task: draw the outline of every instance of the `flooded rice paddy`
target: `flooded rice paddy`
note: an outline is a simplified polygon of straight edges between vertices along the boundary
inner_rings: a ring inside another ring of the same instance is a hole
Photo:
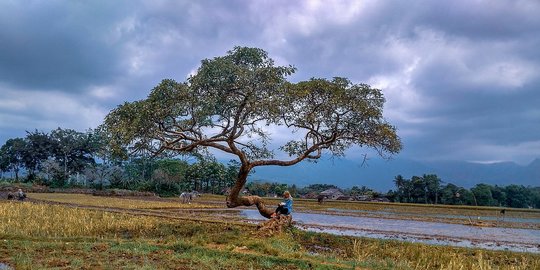
[[[394,239],[403,241],[424,243],[428,244],[445,245],[464,247],[473,247],[497,250],[509,250],[514,251],[540,253],[540,230],[498,227],[484,227],[438,222],[419,221],[415,220],[379,218],[358,216],[336,215],[325,213],[310,213],[294,212],[295,226],[303,230],[335,234],[383,239]],[[257,210],[251,209],[239,210],[239,215],[252,222],[258,222],[263,219]]]
[[[471,216],[456,214],[443,214],[423,213],[422,216],[434,218],[439,219],[473,219],[484,221],[507,222],[519,223],[532,224],[540,224],[540,218],[527,218],[507,216],[497,215],[499,216]],[[332,211],[337,213],[352,214],[358,213],[365,214],[380,216],[407,217],[413,217],[418,216],[418,214],[412,213],[405,213],[384,211],[357,210],[353,209],[328,208],[327,210]]]

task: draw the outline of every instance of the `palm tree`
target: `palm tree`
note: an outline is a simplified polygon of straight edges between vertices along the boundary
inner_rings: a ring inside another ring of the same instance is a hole
[[[397,188],[397,194],[399,203],[400,202],[402,202],[403,196],[403,191],[404,185],[406,180],[401,176],[403,175],[397,175],[394,180],[394,182]]]

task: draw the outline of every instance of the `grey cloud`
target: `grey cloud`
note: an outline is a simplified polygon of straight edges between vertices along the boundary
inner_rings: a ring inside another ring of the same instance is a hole
[[[488,159],[488,147],[499,147],[497,159],[502,159],[506,148],[540,141],[540,114],[537,108],[540,103],[540,51],[540,5],[534,1],[498,1],[490,3],[475,1],[367,1],[346,3],[285,1],[106,1],[78,2],[50,1],[21,3],[17,2],[0,2],[0,91],[48,91],[51,96],[71,94],[65,102],[87,109],[87,117],[74,112],[72,117],[61,116],[56,110],[43,115],[39,107],[22,111],[9,110],[0,104],[0,119],[14,123],[1,126],[0,144],[21,119],[42,115],[37,122],[27,122],[27,129],[34,129],[40,123],[51,128],[73,124],[79,116],[81,126],[93,127],[96,121],[90,118],[123,102],[144,98],[161,79],[170,78],[181,81],[206,58],[222,55],[236,45],[254,46],[266,49],[272,58],[299,67],[292,80],[304,80],[314,77],[346,76],[357,82],[379,79],[392,81],[385,86],[393,123],[401,130],[407,131],[403,138],[405,146],[402,156],[421,158]],[[521,148],[515,149],[515,159],[526,159],[532,156]],[[91,89],[101,88],[113,93],[93,93]],[[415,102],[409,102],[409,95],[414,95]]]
[[[540,18],[536,15],[540,10],[540,3],[535,1],[498,1],[487,3],[490,7],[486,7],[486,2],[480,1],[429,1],[428,8],[426,8],[418,18],[419,22],[453,35],[466,37],[470,39],[479,41],[508,39],[515,38],[526,38],[531,34],[539,34],[540,30],[538,26],[540,22]]]
[[[540,97],[537,93],[536,87],[531,87],[527,91],[523,91],[518,94],[500,93],[495,94],[487,92],[473,92],[467,95],[441,96],[437,98],[437,102],[426,111],[418,112],[423,115],[430,114],[435,120],[424,123],[416,124],[415,128],[421,131],[420,135],[405,137],[406,155],[413,157],[427,159],[458,159],[479,160],[483,159],[502,160],[510,160],[508,156],[511,149],[527,143],[540,144],[540,113],[537,107],[540,102]],[[520,149],[522,157],[512,157],[513,160],[526,164],[539,155],[534,149]],[[492,153],[478,153],[477,149],[488,145],[508,148],[508,152]]]
[[[60,89],[66,91],[82,91],[81,86],[88,84],[97,84],[105,82],[118,75],[122,70],[119,59],[121,55],[121,47],[108,43],[107,34],[110,28],[115,22],[115,14],[109,14],[109,10],[115,6],[111,4],[83,2],[36,2],[3,2],[0,13],[1,22],[0,35],[2,42],[0,53],[0,79],[6,83],[17,85],[19,88],[42,89]]]

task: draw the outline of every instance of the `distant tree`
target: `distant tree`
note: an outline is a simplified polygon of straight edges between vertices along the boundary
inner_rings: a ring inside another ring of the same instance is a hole
[[[1,156],[0,157],[2,159],[1,163],[3,168],[14,172],[15,174],[15,180],[19,182],[19,173],[22,168],[24,168],[24,158],[26,154],[27,148],[27,144],[25,140],[21,138],[16,138],[12,139],[8,139],[5,143],[0,149]]]
[[[166,158],[164,159],[156,160],[155,164],[156,168],[162,170],[168,175],[172,182],[179,183],[185,180],[185,176],[187,169],[188,171],[189,163],[184,160]]]
[[[361,189],[357,186],[353,186],[348,192],[349,195],[352,196],[356,196],[361,195]]]
[[[494,185],[496,186],[490,186],[493,201],[493,205],[500,206],[506,206],[507,201],[507,197],[504,188],[498,187],[500,186]]]
[[[353,84],[346,78],[317,79],[296,83],[287,82],[286,78],[296,70],[291,66],[275,66],[265,51],[256,48],[236,47],[225,56],[204,60],[194,76],[184,83],[178,83],[172,80],[164,80],[152,90],[147,99],[124,104],[111,111],[105,119],[103,129],[109,134],[111,149],[121,150],[128,147],[133,151],[148,150],[156,154],[166,151],[189,152],[213,148],[236,156],[241,163],[238,175],[227,201],[227,207],[256,205],[261,215],[269,218],[274,210],[265,207],[263,200],[257,196],[240,196],[251,170],[258,166],[290,166],[305,160],[316,160],[326,153],[337,156],[343,155],[350,146],[356,145],[374,148],[382,155],[386,153],[393,154],[400,151],[401,144],[394,127],[384,120],[382,113],[385,100],[381,91],[364,84]],[[267,126],[278,126],[288,128],[296,134],[295,138],[276,149],[270,149],[270,133]],[[275,159],[275,153],[278,149],[289,155],[290,159]]]
[[[111,164],[104,163],[105,166],[106,164],[109,168],[109,174],[108,178],[109,184],[111,188],[120,188],[129,189],[129,188],[133,189],[134,188],[130,186],[128,181],[126,181],[126,177],[124,168],[122,166]]]
[[[227,164],[227,169],[225,177],[223,180],[222,186],[222,190],[226,190],[232,187],[236,181],[236,179],[240,170],[241,164],[236,160],[230,160]]]
[[[42,162],[42,168],[39,174],[41,178],[45,180],[45,184],[49,185],[57,183],[58,182],[54,179],[62,179],[64,176],[63,170],[61,165],[56,161],[54,159],[50,158]]]
[[[487,206],[496,205],[493,199],[491,190],[492,190],[490,185],[485,184],[481,183],[482,184],[477,184],[475,187],[471,188],[471,192],[475,195],[477,205],[483,206]]]
[[[0,178],[1,180],[3,178],[3,174],[9,171],[10,165],[10,161],[6,153],[5,152],[7,149],[3,147],[1,147],[0,150]]]
[[[84,175],[86,180],[92,186],[98,189],[103,189],[106,185],[109,186],[115,182],[119,181],[118,178],[122,177],[122,169],[117,166],[103,163],[101,164],[96,164],[86,167],[84,171]]]
[[[302,193],[305,194],[312,192],[319,193],[328,189],[337,189],[339,188],[335,185],[331,184],[312,184],[302,188]]]
[[[475,186],[469,190],[451,183],[445,185],[441,185],[442,181],[436,174],[424,174],[422,177],[414,176],[409,180],[404,178],[400,175],[396,176],[394,182],[398,190],[387,192],[386,197],[398,202],[433,203],[439,203],[451,205],[499,206],[518,207],[518,208],[531,207],[540,208],[540,187],[526,187],[518,185],[511,185],[504,187],[490,185],[482,183]],[[351,188],[351,194],[358,194],[358,187]]]
[[[199,159],[196,163],[190,165],[190,166],[186,172],[186,178],[189,182],[189,185],[186,187],[190,190],[193,190],[202,191],[203,187],[203,182],[205,178],[207,173],[205,169],[205,162],[203,159]]]
[[[469,190],[464,188],[460,188],[457,193],[461,195],[459,196],[458,197],[458,204],[463,205],[472,205],[476,206],[478,205],[475,197],[473,193]]]
[[[28,172],[28,179],[33,180],[36,176],[37,172],[42,169],[42,163],[47,160],[53,155],[52,150],[52,145],[50,137],[48,134],[36,130],[32,132],[27,132],[27,136],[25,138],[26,144],[26,148],[24,156],[24,165]]]
[[[150,181],[150,176],[146,179],[142,178],[144,168],[141,164],[140,159],[130,159],[129,161],[121,163],[113,164],[121,169],[118,173],[113,174],[111,185],[111,187],[116,188],[128,189],[141,190],[145,190],[143,186],[146,181]],[[152,170],[155,170],[155,168],[151,168],[147,170],[146,174],[151,175]]]
[[[436,204],[438,203],[439,194],[440,190],[441,179],[435,174],[424,174],[423,177],[422,177],[426,186],[426,191],[429,202]]]
[[[391,202],[398,202],[398,198],[397,198],[398,196],[397,191],[389,190],[388,190],[386,194],[383,196],[385,197]]]
[[[400,202],[403,202],[405,198],[405,194],[404,196],[405,190],[405,183],[406,179],[404,179],[402,175],[397,175],[394,179],[394,183],[397,189],[395,196],[396,200]]]
[[[184,160],[168,158],[160,159],[152,161],[152,166],[153,170],[148,184],[149,190],[161,195],[171,196],[180,194],[183,191],[187,191],[189,184],[186,175],[190,165]]]
[[[290,192],[291,196],[296,197],[298,196],[298,186],[297,188],[296,184],[292,184],[291,186],[288,186],[288,191]]]
[[[270,183],[263,181],[251,181],[246,184],[246,188],[252,195],[263,196],[267,196],[269,192],[270,188]]]
[[[505,192],[507,196],[507,206],[511,207],[520,208],[527,208],[531,204],[529,200],[529,190],[523,186],[521,185],[513,185],[515,184],[507,186],[506,185]]]
[[[427,190],[425,182],[423,178],[418,176],[413,176],[410,181],[411,181],[412,187],[412,191],[411,193],[412,201],[418,203],[427,203]]]
[[[406,179],[404,180],[403,181],[403,185],[402,183],[403,191],[402,193],[405,197],[405,202],[411,203],[410,202],[416,201],[413,199],[414,187],[412,180]]]
[[[464,188],[461,188],[451,183],[448,183],[448,184],[442,187],[440,191],[441,196],[440,197],[440,202],[443,204],[455,205],[462,204],[461,201],[461,195],[459,191]]]
[[[351,196],[364,195],[372,195],[376,192],[375,191],[365,186],[357,187],[359,186],[353,186],[350,190],[345,193],[347,193]]]
[[[540,187],[532,187],[534,188],[529,188],[531,189],[530,194],[530,198],[531,206],[538,209],[539,207],[540,209]]]
[[[93,165],[95,162],[94,156],[97,150],[97,145],[93,139],[93,134],[89,132],[84,133],[69,129],[65,129],[57,128],[51,132],[50,137],[53,144],[53,151],[55,156],[55,160],[61,164],[63,169],[63,179],[56,179],[61,182],[57,183],[62,186],[67,178],[68,178],[71,173],[82,172],[89,165]]]
[[[296,196],[296,186],[292,187],[288,186],[287,184],[275,182],[257,181],[251,181],[246,184],[246,189],[248,189],[252,195],[263,196],[281,196],[285,191],[289,191],[293,197]]]

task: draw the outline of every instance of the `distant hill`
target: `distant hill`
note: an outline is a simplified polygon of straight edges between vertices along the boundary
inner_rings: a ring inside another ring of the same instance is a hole
[[[261,180],[292,183],[301,186],[317,183],[335,184],[340,187],[347,188],[354,185],[365,186],[381,191],[394,190],[393,178],[399,174],[406,178],[410,178],[414,175],[431,174],[437,174],[444,182],[451,183],[468,188],[480,183],[503,185],[516,184],[528,186],[540,186],[540,159],[536,159],[527,166],[522,166],[512,162],[506,162],[486,164],[458,161],[443,161],[423,162],[404,159],[396,159],[386,160],[378,158],[369,160],[366,164],[362,165],[362,160],[340,159],[321,159],[318,163],[305,162],[289,167],[268,166],[255,168],[255,172],[249,179],[254,180]]]

